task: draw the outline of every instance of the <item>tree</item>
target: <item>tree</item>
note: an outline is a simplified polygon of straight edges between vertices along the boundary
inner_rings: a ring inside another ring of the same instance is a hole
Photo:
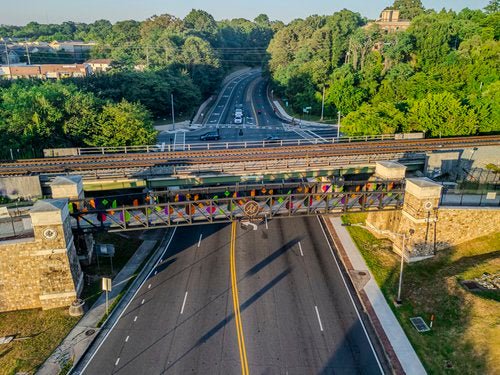
[[[109,103],[104,106],[101,113],[98,118],[97,128],[89,143],[94,146],[124,146],[153,144],[156,140],[157,133],[153,128],[151,118],[145,107],[138,103],[131,103],[123,100],[118,103]]]
[[[194,81],[198,84],[203,95],[208,95],[213,91],[220,80],[222,75],[221,66],[219,59],[216,53],[208,42],[196,36],[190,36],[185,40],[181,53],[181,59]]]
[[[344,119],[342,123],[342,131],[351,136],[382,134],[391,134],[400,130],[405,123],[405,114],[397,109],[392,103],[381,103],[377,105],[373,105],[365,103],[356,111],[349,113]]]
[[[400,18],[405,19],[411,20],[424,12],[424,8],[422,4],[421,0],[395,0],[393,4],[392,9],[396,9],[400,11]]]
[[[488,4],[484,9],[487,14],[491,14],[495,13],[500,12],[500,0],[490,0],[490,2]]]
[[[216,42],[217,32],[217,24],[212,15],[202,10],[198,10],[192,9],[190,13],[184,18],[184,24],[187,29],[189,33],[200,37],[208,41],[213,44]]]
[[[367,94],[365,90],[359,87],[360,73],[354,72],[352,66],[348,65],[345,65],[340,68],[336,69],[332,75],[326,94],[327,102],[332,104],[344,114],[354,111],[360,106],[367,97]]]
[[[430,93],[423,99],[413,102],[409,111],[407,125],[403,131],[422,131],[435,137],[440,136],[467,135],[475,134],[478,129],[478,119],[476,113],[471,109],[464,105],[452,94],[448,92]]]

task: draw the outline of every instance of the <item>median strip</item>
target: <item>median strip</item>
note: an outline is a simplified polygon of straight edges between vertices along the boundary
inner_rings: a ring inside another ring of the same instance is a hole
[[[249,369],[245,345],[243,331],[239,301],[237,285],[236,265],[235,256],[236,228],[236,223],[234,220],[231,225],[230,257],[230,267],[232,291],[236,329],[237,333],[240,358],[242,375],[249,375]]]

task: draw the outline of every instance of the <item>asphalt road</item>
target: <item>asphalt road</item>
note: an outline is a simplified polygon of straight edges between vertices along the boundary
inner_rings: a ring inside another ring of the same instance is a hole
[[[276,219],[260,225],[257,230],[237,228],[235,244],[235,265],[239,302],[239,307],[245,352],[250,374],[380,374],[381,371],[338,270],[317,218],[294,218],[290,219]],[[179,227],[162,262],[139,291],[86,369],[84,374],[240,374],[242,359],[232,295],[234,288],[231,284],[230,261],[231,226],[226,225]]]
[[[260,70],[255,69],[234,78],[224,87],[212,109],[207,114],[203,128],[193,131],[185,132],[181,131],[176,134],[163,132],[159,136],[157,142],[174,145],[176,150],[182,150],[188,144],[207,143],[199,139],[201,135],[218,130],[221,138],[218,142],[213,140],[209,143],[219,143],[249,141],[262,141],[270,135],[284,140],[304,139],[313,142],[317,139],[330,139],[336,136],[336,130],[327,128],[311,129],[303,129],[283,123],[275,113],[267,97],[267,80],[262,78]],[[234,124],[234,112],[236,104],[242,104],[244,112],[244,124]]]

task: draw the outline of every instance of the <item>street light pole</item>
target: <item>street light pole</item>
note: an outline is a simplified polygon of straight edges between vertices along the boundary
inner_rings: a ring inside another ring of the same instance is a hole
[[[323,121],[324,119],[324,112],[325,96],[325,86],[323,86],[322,101],[321,116],[320,121]]]
[[[406,234],[402,233],[402,245],[401,254],[400,271],[398,288],[398,292],[396,302],[399,306],[402,302],[401,298],[402,284],[403,275],[404,263],[405,243],[406,238]]]
[[[402,234],[402,243],[401,256],[400,271],[398,288],[398,292],[396,301],[395,301],[397,306],[401,305],[402,301],[401,297],[402,289],[403,276],[404,264],[404,258],[406,247],[406,234],[404,233]],[[410,229],[409,232],[409,236],[413,235],[414,231],[414,229]]]
[[[341,113],[342,112],[338,111],[338,121],[337,136],[337,141],[340,137],[340,125],[341,117]]]
[[[174,96],[172,92],[171,97],[171,104],[172,118],[173,130],[175,130],[175,122],[174,105]]]

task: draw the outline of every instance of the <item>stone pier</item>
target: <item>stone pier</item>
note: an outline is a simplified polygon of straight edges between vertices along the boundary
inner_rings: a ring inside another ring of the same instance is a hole
[[[0,307],[0,311],[5,311],[36,308],[47,309],[68,306],[76,299],[83,287],[83,274],[80,267],[74,244],[67,199],[38,200],[30,212],[33,230],[32,236],[25,238],[4,241],[0,242]]]
[[[400,254],[402,250],[403,234],[405,239],[405,259],[410,262],[424,259],[434,256],[437,251],[489,234],[500,232],[500,209],[496,207],[439,207],[442,190],[441,185],[427,178],[408,178],[406,181],[404,203],[401,211],[383,212],[370,212],[367,217],[366,224],[369,230],[378,237],[389,237],[393,243],[393,250]],[[386,170],[381,167],[379,177],[387,176]]]
[[[84,194],[82,177],[77,175],[72,176],[58,176],[50,183],[52,194],[52,198],[68,198],[72,200],[80,199],[84,199]],[[83,265],[87,265],[91,263],[95,241],[93,236],[90,232],[85,234],[76,234],[75,241],[79,259]]]

